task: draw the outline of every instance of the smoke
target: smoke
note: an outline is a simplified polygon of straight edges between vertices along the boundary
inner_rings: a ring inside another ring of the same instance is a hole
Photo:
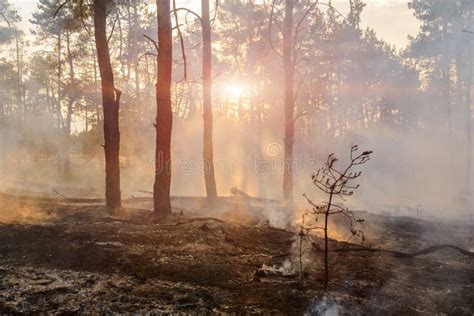
[[[322,300],[315,302],[311,307],[309,311],[305,313],[305,316],[337,316],[342,315],[344,314],[344,310],[343,308],[338,302],[328,298],[325,296]]]
[[[324,42],[318,32],[326,31],[323,24],[315,25],[314,40],[308,50],[317,52],[299,66],[295,78],[303,82],[296,98],[297,111],[308,108],[308,115],[296,120],[294,175],[294,196],[299,209],[307,207],[301,196],[305,192],[318,202],[326,197],[312,185],[311,176],[326,160],[327,155],[334,153],[342,163],[347,160],[351,145],[357,144],[360,148],[374,151],[373,160],[362,168],[361,186],[345,204],[354,209],[413,216],[419,209],[426,216],[463,218],[472,208],[472,190],[465,174],[474,170],[466,167],[467,150],[474,148],[466,145],[466,113],[461,100],[452,102],[452,129],[448,131],[446,113],[448,106],[433,87],[437,84],[436,80],[405,65],[411,60],[388,49],[374,36],[351,37],[343,32]],[[284,132],[282,74],[280,57],[267,53],[263,45],[255,43],[249,47],[242,43],[242,52],[232,52],[235,43],[227,43],[225,25],[216,24],[215,40],[221,50],[216,48],[213,72],[219,74],[214,83],[214,158],[218,195],[228,196],[233,186],[250,195],[271,199],[282,199],[284,156]],[[54,70],[44,66],[48,59],[36,61],[36,67],[25,67],[25,103],[18,102],[14,86],[0,85],[10,104],[5,103],[5,115],[0,122],[0,190],[49,194],[56,191],[66,196],[102,196],[104,191],[104,163],[101,128],[91,121],[92,130],[84,131],[77,127],[67,140],[55,114],[56,83],[46,81],[56,79]],[[114,51],[112,58],[117,65],[116,86],[123,89],[121,124],[121,183],[123,196],[128,197],[140,190],[152,191],[155,168],[154,146],[155,135],[152,123],[155,112],[153,82],[156,69],[150,66],[131,67],[137,57],[134,51],[118,56]],[[202,159],[202,120],[199,102],[201,98],[199,84],[184,83],[173,90],[175,111],[172,147],[172,194],[180,196],[205,196],[204,163]],[[82,80],[89,91],[80,91],[81,98],[75,98],[73,125],[85,126],[84,107],[90,106],[89,115],[95,116],[96,102],[100,102],[92,79],[94,55],[74,60],[78,81]],[[188,55],[190,80],[201,80],[200,50],[189,48]],[[291,216],[282,216],[280,211],[268,207],[265,211],[272,223],[286,223]],[[141,85],[141,99],[137,102],[131,79],[134,71],[140,71]],[[252,64],[239,78],[231,57]],[[69,147],[71,170],[65,174],[66,147]],[[347,49],[347,56],[338,56],[332,56],[332,50]],[[243,52],[257,50],[259,58],[246,56]],[[80,46],[80,37],[75,33],[73,46]],[[360,49],[361,56],[350,54],[351,48]],[[190,45],[200,34],[194,33],[186,44]],[[110,43],[114,49],[118,35],[117,31]],[[260,12],[262,23],[268,18],[268,13]],[[333,83],[328,83],[328,77],[341,76]],[[130,67],[128,77],[123,75],[124,66]],[[181,73],[178,66],[174,72],[179,80]],[[10,58],[10,68],[14,70],[14,58]],[[54,58],[55,52],[48,51],[49,59]],[[363,55],[365,48],[374,55]],[[63,97],[63,104],[68,97],[69,90]]]
[[[37,203],[29,201],[29,202],[17,200],[18,199],[10,199],[0,195],[1,203],[0,220],[0,224],[35,224],[41,222],[47,222],[55,219],[56,215],[54,212],[43,207]]]
[[[360,148],[374,151],[373,159],[359,170],[363,172],[360,182],[361,186],[346,203],[356,209],[391,212],[395,215],[413,215],[416,208],[422,208],[425,215],[463,215],[465,211],[462,194],[464,190],[464,151],[462,139],[455,139],[450,152],[447,134],[429,129],[406,132],[385,127],[355,131],[343,139],[330,140],[319,137],[307,145],[305,139],[296,139],[296,152],[294,166],[294,193],[297,204],[306,207],[300,194],[307,193],[317,201],[326,198],[311,182],[311,175],[323,164],[328,154],[333,153],[340,159],[341,166],[347,161],[351,144],[358,144]],[[92,154],[84,155],[81,146],[72,137],[71,162],[71,177],[62,175],[59,167],[63,143],[57,136],[57,130],[47,129],[47,124],[38,120],[21,134],[11,127],[2,129],[2,153],[0,159],[2,178],[2,190],[21,189],[27,191],[51,193],[54,188],[66,195],[79,196],[90,194],[100,196],[103,191],[103,152],[101,146],[96,144]],[[218,193],[223,196],[229,196],[231,187],[236,187],[250,195],[272,199],[282,199],[283,145],[278,128],[265,127],[259,134],[244,125],[221,117],[216,117],[214,139],[216,176]],[[172,194],[180,196],[205,196],[202,151],[202,119],[198,115],[183,121],[175,122],[172,147]],[[148,144],[139,155],[128,154],[121,158],[122,170],[122,189],[124,196],[131,196],[137,190],[151,190],[154,179],[154,133],[148,133],[140,140],[140,144]],[[122,145],[128,147],[134,140],[123,133]]]

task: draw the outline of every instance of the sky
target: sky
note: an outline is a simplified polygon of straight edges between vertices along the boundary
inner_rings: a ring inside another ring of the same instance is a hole
[[[408,43],[408,35],[416,36],[420,27],[420,22],[413,16],[413,11],[408,8],[409,0],[366,0],[367,5],[362,14],[362,26],[373,28],[377,34],[388,42],[400,48],[404,48]]]
[[[404,48],[408,42],[407,35],[416,35],[419,28],[419,24],[413,15],[412,11],[408,9],[408,4],[409,0],[364,0],[367,4],[362,16],[362,27],[369,27],[375,30],[377,35],[398,48]],[[23,20],[23,27],[26,31],[31,28],[29,20],[33,11],[35,10],[38,0],[11,0],[19,10]],[[349,1],[337,0],[333,1],[333,5],[343,12],[347,11]],[[200,3],[199,0],[178,0],[178,2],[187,3],[193,6]]]

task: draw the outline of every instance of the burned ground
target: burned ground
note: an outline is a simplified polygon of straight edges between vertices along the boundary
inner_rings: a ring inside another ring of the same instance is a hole
[[[165,223],[155,224],[147,211],[130,209],[126,215],[119,217],[108,217],[101,205],[60,203],[31,200],[16,200],[2,196],[1,213],[22,209],[24,216],[6,221],[0,227],[0,310],[4,313],[30,312],[85,313],[110,312],[134,313],[141,312],[225,313],[289,314],[320,313],[330,310],[342,313],[417,314],[445,313],[450,314],[471,314],[474,310],[474,266],[472,257],[464,255],[453,249],[446,249],[411,258],[400,258],[389,252],[372,251],[377,248],[408,253],[414,252],[434,244],[448,243],[472,251],[474,235],[471,224],[445,224],[408,218],[380,216],[365,214],[368,240],[372,250],[335,240],[331,241],[331,281],[328,293],[322,290],[323,267],[321,254],[316,247],[306,248],[304,259],[304,281],[300,282],[298,267],[298,236],[296,228],[280,229],[267,226],[236,223],[213,218],[198,218],[187,215],[175,215]],[[284,265],[287,273],[270,275],[261,270],[263,265],[279,271]],[[315,243],[320,244],[321,240],[314,236]]]

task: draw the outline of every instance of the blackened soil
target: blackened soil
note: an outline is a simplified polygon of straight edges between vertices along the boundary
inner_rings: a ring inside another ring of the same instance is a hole
[[[452,249],[413,258],[397,258],[386,252],[368,251],[330,252],[331,280],[328,292],[322,289],[323,268],[321,251],[306,244],[303,248],[304,282],[299,279],[299,245],[296,231],[267,227],[241,225],[208,218],[193,218],[175,215],[164,223],[157,224],[147,211],[130,211],[122,217],[108,217],[100,205],[71,205],[9,200],[3,199],[0,204],[0,214],[20,208],[25,216],[7,221],[0,225],[0,313],[105,313],[155,313],[178,312],[193,314],[274,314],[301,315],[307,313],[321,313],[329,309],[344,314],[472,314],[474,310],[474,259],[462,255]],[[434,242],[448,241],[466,249],[472,246],[472,225],[448,226],[419,221],[374,216],[365,220],[373,223],[367,229],[373,247],[381,246],[399,251],[420,249]],[[284,276],[267,276],[254,273],[264,265],[277,267],[285,266],[289,273]],[[332,240],[331,249],[357,246]],[[321,245],[321,239],[314,237],[315,243]]]

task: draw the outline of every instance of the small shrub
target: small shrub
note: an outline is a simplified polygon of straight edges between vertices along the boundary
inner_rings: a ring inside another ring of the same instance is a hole
[[[342,169],[335,166],[338,160],[334,154],[330,154],[327,159],[325,165],[312,175],[312,182],[318,189],[327,195],[327,201],[317,204],[305,194],[303,195],[311,207],[308,211],[303,214],[300,229],[300,275],[302,278],[302,244],[304,239],[309,237],[310,232],[316,230],[321,230],[324,234],[324,257],[325,277],[324,286],[326,290],[329,282],[328,251],[328,221],[330,216],[338,214],[343,216],[348,219],[350,226],[351,236],[358,236],[362,238],[363,243],[365,239],[363,232],[355,228],[355,224],[364,221],[355,217],[355,214],[346,207],[337,204],[336,198],[344,200],[345,197],[352,196],[359,185],[354,183],[361,175],[361,171],[353,171],[354,168],[365,163],[370,160],[371,151],[364,151],[359,154],[357,145],[351,147],[350,156],[350,161],[346,167]],[[318,219],[321,215],[324,222],[322,226],[307,226],[304,219],[308,216],[312,216],[317,223]]]

